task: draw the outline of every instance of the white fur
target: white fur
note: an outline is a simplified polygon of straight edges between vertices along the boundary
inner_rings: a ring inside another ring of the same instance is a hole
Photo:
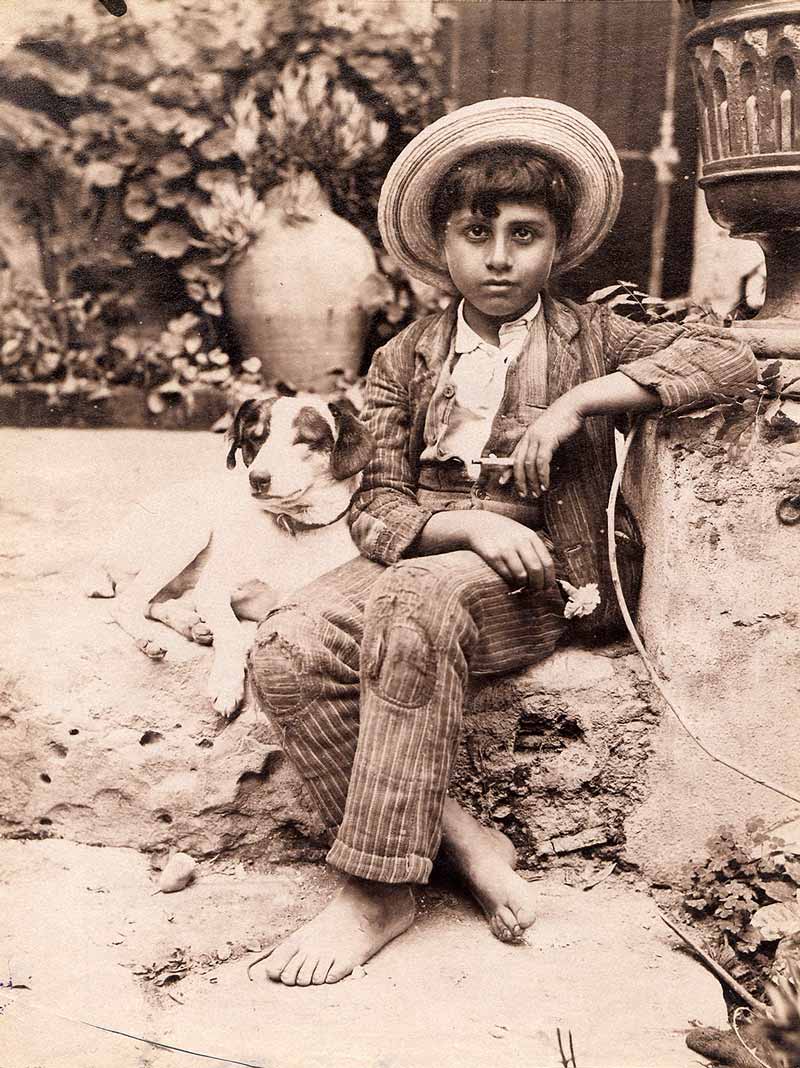
[[[209,627],[213,635],[214,653],[207,691],[217,713],[232,716],[242,701],[249,632],[238,620],[262,618],[267,610],[310,581],[358,555],[344,517],[336,519],[347,507],[361,475],[338,481],[331,475],[329,455],[293,441],[292,421],[302,407],[314,407],[337,433],[335,422],[325,401],[313,395],[279,398],[272,407],[270,432],[248,470],[239,457],[235,470],[214,474],[200,483],[186,483],[163,490],[142,502],[97,562],[85,591],[88,596],[114,597],[118,583],[126,585],[111,607],[111,616],[152,659],[166,654],[146,620],[157,619],[190,637],[192,629],[201,640]],[[319,529],[299,530],[295,536],[275,520],[282,512],[304,523],[329,523]],[[254,498],[249,481],[250,476],[270,476],[269,497]],[[192,623],[192,608],[208,628]],[[173,600],[193,589],[188,602]]]

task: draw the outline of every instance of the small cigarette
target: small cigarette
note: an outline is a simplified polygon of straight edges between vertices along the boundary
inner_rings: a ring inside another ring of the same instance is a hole
[[[486,457],[481,457],[472,462],[475,462],[483,466],[492,467],[512,467],[514,463],[513,457],[501,457],[490,456]]]
[[[527,586],[521,586],[510,591],[509,590],[509,595],[514,595],[519,594],[527,590]]]

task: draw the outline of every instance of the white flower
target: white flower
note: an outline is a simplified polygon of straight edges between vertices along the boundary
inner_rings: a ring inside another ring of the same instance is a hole
[[[576,588],[567,581],[559,579],[559,584],[567,595],[568,599],[564,609],[565,619],[578,618],[590,615],[597,608],[601,601],[597,583],[592,583]]]

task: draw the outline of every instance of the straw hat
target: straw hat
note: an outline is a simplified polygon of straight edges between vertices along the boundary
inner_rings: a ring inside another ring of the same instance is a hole
[[[432,208],[437,188],[448,171],[463,158],[478,151],[499,146],[525,147],[556,162],[569,179],[576,200],[571,233],[561,250],[559,270],[567,270],[584,260],[600,245],[616,219],[622,195],[623,176],[618,156],[605,134],[582,113],[556,101],[533,97],[488,99],[462,108],[442,117],[421,131],[402,151],[390,169],[383,184],[378,211],[379,226],[385,247],[413,277],[441,288],[453,289],[447,272],[443,265],[432,226]]]

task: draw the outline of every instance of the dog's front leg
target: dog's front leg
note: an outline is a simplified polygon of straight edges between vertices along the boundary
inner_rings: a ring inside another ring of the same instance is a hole
[[[214,636],[213,662],[208,682],[208,694],[214,709],[221,716],[229,718],[239,709],[244,696],[244,681],[250,638],[249,630],[242,626],[236,617],[231,606],[230,593],[226,590],[209,588],[205,583],[197,589],[196,604],[201,617],[209,624]]]

